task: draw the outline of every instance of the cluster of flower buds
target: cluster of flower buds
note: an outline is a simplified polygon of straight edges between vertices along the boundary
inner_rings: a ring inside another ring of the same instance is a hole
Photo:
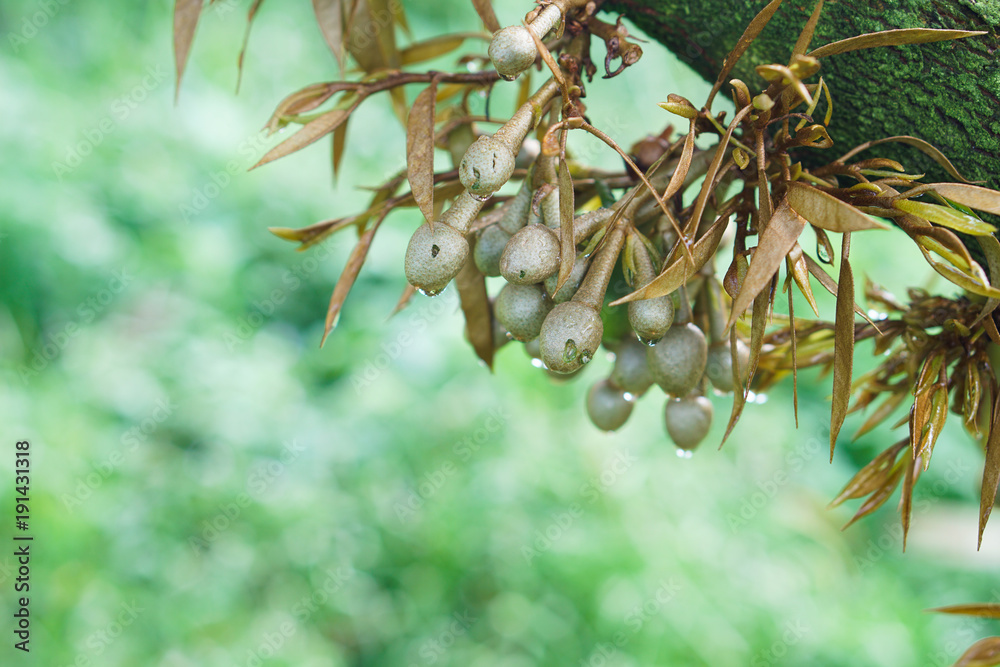
[[[623,426],[636,400],[657,384],[667,396],[664,415],[667,433],[683,454],[689,452],[705,438],[712,421],[712,403],[704,396],[710,382],[719,391],[730,391],[745,379],[748,355],[745,344],[737,340],[740,374],[734,373],[730,343],[722,332],[725,315],[717,281],[705,275],[697,277],[696,314],[684,288],[670,295],[630,302],[627,307],[609,308],[604,303],[617,268],[625,279],[617,285],[638,289],[654,280],[670,254],[682,252],[675,228],[642,183],[627,191],[618,201],[604,206],[598,198],[588,201],[574,217],[571,231],[576,255],[568,276],[559,284],[563,250],[558,178],[559,156],[539,155],[528,169],[518,191],[489,216],[492,222],[475,224],[485,203],[515,174],[515,158],[529,132],[537,125],[546,106],[561,92],[557,83],[550,79],[493,135],[481,136],[470,145],[459,163],[459,178],[464,190],[433,225],[423,224],[412,237],[405,257],[406,278],[425,295],[438,295],[470,260],[484,276],[503,278],[507,282],[492,301],[496,348],[510,341],[522,342],[535,364],[557,378],[575,375],[598,354],[602,344],[616,355],[612,374],[594,384],[586,400],[586,411],[596,427],[610,432]],[[530,23],[497,31],[489,53],[501,77],[511,80],[533,64],[538,54],[530,30],[540,39],[562,24],[563,13],[555,3],[534,11]],[[626,311],[628,324],[606,330],[604,319]],[[671,174],[666,170],[656,181],[662,187]],[[702,329],[711,330],[712,346]],[[704,320],[701,328],[694,323],[696,316]]]

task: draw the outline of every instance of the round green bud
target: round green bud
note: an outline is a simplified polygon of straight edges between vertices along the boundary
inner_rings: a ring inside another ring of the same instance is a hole
[[[484,276],[500,276],[500,259],[504,248],[512,236],[497,225],[492,225],[482,230],[473,249],[473,255],[476,266]]]
[[[647,349],[647,362],[650,368],[655,382],[667,393],[676,396],[685,396],[695,388],[705,371],[707,360],[707,341],[702,331],[692,323],[673,325],[658,342]]]
[[[540,285],[522,285],[506,284],[496,299],[495,312],[496,318],[516,340],[528,341],[538,337],[543,323],[553,306]]]
[[[541,355],[540,344],[538,337],[524,343],[525,352],[534,360],[538,360],[540,362]],[[539,363],[538,366],[543,365]]]
[[[538,54],[534,41],[527,28],[521,25],[514,25],[500,30],[494,34],[488,50],[489,56],[498,74],[506,80],[513,80],[521,73],[532,66]]]
[[[590,307],[574,301],[569,301],[556,306],[545,319],[540,334],[541,358],[548,368],[557,373],[570,373],[580,368],[594,357],[601,343],[603,332],[603,323],[597,311]]]
[[[628,302],[628,316],[630,324],[640,340],[650,345],[661,339],[672,325],[674,318],[674,305],[671,297],[667,295],[650,299]]]
[[[710,429],[714,410],[711,402],[703,396],[689,396],[681,399],[668,399],[665,408],[665,421],[667,433],[676,446],[683,450],[693,450],[705,438]]]
[[[554,303],[562,303],[570,300],[576,292],[586,274],[589,264],[589,258],[581,257],[576,260],[569,278],[562,288],[555,292],[558,281],[558,270],[545,279],[544,285]]]
[[[647,362],[647,348],[631,337],[625,337],[616,350],[614,367],[610,378],[612,382],[627,392],[637,397],[645,393],[654,382],[652,373]]]
[[[588,415],[596,427],[604,431],[614,431],[624,425],[631,413],[634,405],[633,400],[629,400],[623,390],[607,379],[599,381],[592,386],[588,393],[586,401],[586,408]]]
[[[464,264],[469,254],[469,245],[464,235],[448,225],[440,222],[435,224],[433,233],[427,223],[422,224],[412,236],[406,252],[404,267],[407,280],[425,294],[432,296],[439,294],[458,273]]]
[[[729,343],[720,342],[712,344],[709,348],[705,373],[716,389],[723,392],[730,392],[734,390],[733,377],[732,357]],[[745,381],[748,368],[750,355],[748,346],[741,340],[737,339],[737,356],[739,364],[741,382]]]
[[[511,237],[503,250],[499,264],[500,273],[509,283],[523,285],[535,284],[543,281],[554,273],[558,273],[560,254],[559,240],[552,231],[540,224],[531,224],[521,229]]]
[[[462,184],[471,194],[479,198],[489,198],[508,181],[513,173],[515,164],[515,157],[510,148],[502,141],[491,135],[479,137],[467,150],[459,166],[459,177]]]

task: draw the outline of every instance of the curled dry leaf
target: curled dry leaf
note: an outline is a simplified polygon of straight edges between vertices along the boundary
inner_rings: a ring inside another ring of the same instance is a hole
[[[418,95],[409,113],[406,130],[406,154],[407,176],[414,199],[427,222],[433,229],[434,217],[434,126],[437,83],[433,82]]]

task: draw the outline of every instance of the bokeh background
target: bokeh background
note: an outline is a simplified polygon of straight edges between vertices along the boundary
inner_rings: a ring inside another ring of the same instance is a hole
[[[174,103],[170,2],[116,3],[12,0],[0,4],[0,326],[3,540],[13,535],[13,441],[28,438],[32,446],[31,654],[12,649],[14,556],[0,554],[2,665],[215,667],[361,665],[515,667],[535,665],[949,665],[973,640],[997,632],[996,623],[927,614],[926,607],[1000,598],[997,526],[976,553],[977,497],[983,459],[976,443],[951,423],[920,486],[906,554],[893,502],[844,533],[839,529],[855,508],[825,506],[856,470],[899,436],[882,427],[828,459],[829,380],[809,370],[800,379],[800,428],[795,428],[788,385],[750,405],[730,442],[716,452],[730,398],[715,397],[717,420],[709,441],[689,461],[677,458],[661,424],[662,396],[651,391],[618,434],[601,434],[586,421],[582,396],[611,366],[602,356],[574,381],[554,384],[515,343],[501,349],[492,375],[476,361],[465,340],[453,290],[387,318],[403,289],[402,252],[418,217],[396,213],[384,227],[333,336],[318,349],[328,296],[352,244],[350,232],[305,255],[266,232],[267,226],[301,226],[358,209],[367,197],[359,188],[403,167],[403,134],[385,100],[370,101],[352,121],[343,175],[333,183],[326,143],[252,172],[246,171],[276,140],[257,131],[285,93],[338,75],[306,2],[264,3],[252,31],[241,91],[236,95],[236,61],[250,3],[220,0],[205,11],[178,103]],[[655,103],[676,91],[699,103],[709,87],[654,43],[628,75],[595,83],[587,99],[592,120],[627,145],[668,122]],[[940,288],[914,249],[890,232],[853,244],[856,268],[904,297],[907,284]],[[469,2],[405,3],[415,38],[480,27]],[[502,23],[516,21],[526,3],[497,3]],[[581,144],[597,160],[618,164],[611,152]],[[859,346],[859,371],[871,364]]]

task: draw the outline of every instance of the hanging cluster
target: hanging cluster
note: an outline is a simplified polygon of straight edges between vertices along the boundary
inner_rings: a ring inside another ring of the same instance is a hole
[[[909,135],[868,141],[830,160],[820,157],[831,147],[834,99],[819,72],[823,59],[850,51],[973,37],[984,33],[957,30],[901,29],[863,35],[809,49],[824,3],[819,0],[786,62],[756,66],[763,88],[730,77],[733,68],[782,3],[773,0],[754,18],[727,58],[703,107],[671,92],[660,106],[687,126],[680,134],[670,125],[626,151],[586,118],[585,91],[599,69],[590,58],[594,43],[604,46],[604,78],[619,75],[643,55],[620,20],[610,24],[597,17],[600,2],[584,0],[541,1],[519,24],[501,29],[487,0],[472,1],[489,33],[442,36],[400,49],[385,20],[407,32],[402,6],[384,0],[356,0],[316,14],[341,66],[348,54],[365,74],[360,80],[317,83],[285,97],[267,124],[271,133],[294,123],[302,127],[264,156],[262,165],[331,135],[335,173],[347,144],[347,121],[367,98],[386,91],[407,131],[406,168],[376,188],[368,209],[299,229],[273,228],[274,234],[307,248],[338,231],[354,227],[360,238],[333,292],[325,326],[329,335],[384,219],[396,209],[417,208],[425,219],[412,235],[402,264],[409,285],[396,308],[404,308],[417,290],[431,297],[455,282],[473,350],[490,367],[495,350],[515,340],[554,378],[575,375],[604,348],[615,354],[612,374],[592,384],[585,410],[598,428],[613,432],[627,421],[635,400],[657,385],[665,395],[665,431],[683,454],[705,439],[714,416],[709,390],[734,393],[724,439],[729,436],[751,396],[805,366],[832,367],[831,456],[846,415],[879,402],[858,433],[865,433],[907,403],[909,436],[888,448],[854,478],[834,502],[867,497],[855,519],[876,510],[902,483],[901,518],[908,528],[913,486],[928,464],[950,406],[985,448],[980,536],[993,505],[1000,475],[1000,388],[997,372],[1000,245],[987,215],[1000,215],[1000,193],[967,181],[929,141]],[[943,297],[912,290],[906,305],[871,283],[864,290],[875,311],[858,307],[850,258],[851,238],[872,233],[906,235],[934,270],[963,291],[960,297]],[[955,182],[928,183],[895,160],[859,155],[886,143],[904,144],[931,157]],[[567,138],[579,130],[597,137],[622,159],[621,170],[604,169],[575,160]],[[508,120],[476,114],[470,107],[474,94],[516,85],[518,104]],[[462,56],[466,72],[410,71],[409,66],[446,55],[481,36],[489,48]],[[855,342],[869,338],[885,356],[876,371],[852,380]],[[812,282],[836,296],[835,322],[821,321]],[[962,664],[982,664],[997,645],[985,640],[969,649]],[[194,23],[180,16],[178,63],[182,69]],[[725,85],[736,109],[731,119],[711,107]],[[943,611],[999,616],[996,606],[972,605]],[[793,291],[808,304],[817,319],[796,317]],[[435,170],[435,150],[449,153],[452,169]],[[773,312],[780,293],[787,299],[787,315]],[[717,139],[707,151],[695,145],[698,136]],[[807,227],[815,237],[815,251],[800,240]],[[423,86],[408,106],[404,86]],[[547,71],[544,84],[531,84],[538,71]],[[839,253],[828,235],[841,234]]]

